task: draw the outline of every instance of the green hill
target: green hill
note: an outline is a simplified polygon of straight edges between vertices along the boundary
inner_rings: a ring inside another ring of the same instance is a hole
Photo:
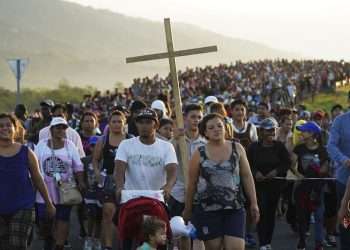
[[[125,65],[125,57],[156,52],[165,51],[163,24],[142,19],[129,17],[107,11],[97,10],[71,3],[55,0],[0,0],[0,87],[15,89],[15,81],[4,59],[15,57],[26,57],[30,58],[30,64],[24,76],[23,82],[24,86],[34,88],[40,86],[50,87],[64,77],[76,85],[93,85],[99,88],[111,88],[116,81],[122,81],[129,85],[134,77],[168,72],[168,66],[166,61],[151,62],[129,65]],[[199,46],[218,45],[220,52],[203,55],[189,57],[178,59],[179,69],[189,66],[199,66],[222,63],[228,63],[237,59],[246,60],[272,58],[292,58],[297,56],[286,52],[273,49],[258,43],[226,37],[188,24],[174,23],[173,28],[173,33],[175,49],[185,49]]]

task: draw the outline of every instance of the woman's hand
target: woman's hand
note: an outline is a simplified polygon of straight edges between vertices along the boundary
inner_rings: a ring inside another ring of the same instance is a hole
[[[257,171],[255,175],[255,177],[256,181],[260,182],[265,180],[267,178],[259,171]]]
[[[346,203],[347,202],[342,202],[341,206],[338,212],[338,220],[339,224],[343,225],[346,229],[349,226],[350,222],[350,210],[349,212],[350,204],[350,200]]]
[[[56,214],[56,209],[52,202],[50,202],[46,204],[46,213],[49,218],[54,218]]]
[[[190,221],[192,214],[192,209],[187,207],[186,206],[183,212],[182,216],[186,224]]]
[[[84,194],[85,193],[87,189],[86,185],[84,181],[80,181],[78,184],[78,187],[81,193]]]
[[[254,224],[257,224],[258,223],[260,218],[260,214],[259,209],[257,204],[251,204],[249,210],[250,208],[250,213],[251,219]]]
[[[277,176],[278,173],[276,169],[273,170],[266,175],[267,180],[268,179],[272,179]]]

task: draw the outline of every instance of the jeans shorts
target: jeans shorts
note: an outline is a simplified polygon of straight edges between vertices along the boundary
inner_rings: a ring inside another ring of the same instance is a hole
[[[198,239],[205,241],[211,240],[222,237],[226,236],[230,236],[244,239],[245,235],[246,214],[245,209],[234,210],[232,209],[205,212],[201,208],[197,207],[194,210],[191,221],[195,227],[197,231],[197,235]]]

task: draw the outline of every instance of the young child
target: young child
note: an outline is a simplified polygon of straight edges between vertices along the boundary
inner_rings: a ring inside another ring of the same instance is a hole
[[[151,216],[145,216],[144,218],[143,227],[144,239],[144,243],[137,249],[140,250],[156,250],[158,246],[162,246],[166,244],[167,237],[166,230],[166,223],[163,221],[155,217]]]

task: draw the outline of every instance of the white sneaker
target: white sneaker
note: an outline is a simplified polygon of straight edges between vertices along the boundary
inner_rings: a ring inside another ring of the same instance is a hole
[[[83,250],[93,250],[93,242],[91,238],[89,237],[87,237],[84,242]]]
[[[263,246],[262,246],[258,249],[261,250],[268,250],[267,245]]]
[[[102,250],[102,245],[99,239],[94,239],[94,250]]]
[[[272,250],[272,248],[270,244],[269,244],[265,246],[267,250]]]

